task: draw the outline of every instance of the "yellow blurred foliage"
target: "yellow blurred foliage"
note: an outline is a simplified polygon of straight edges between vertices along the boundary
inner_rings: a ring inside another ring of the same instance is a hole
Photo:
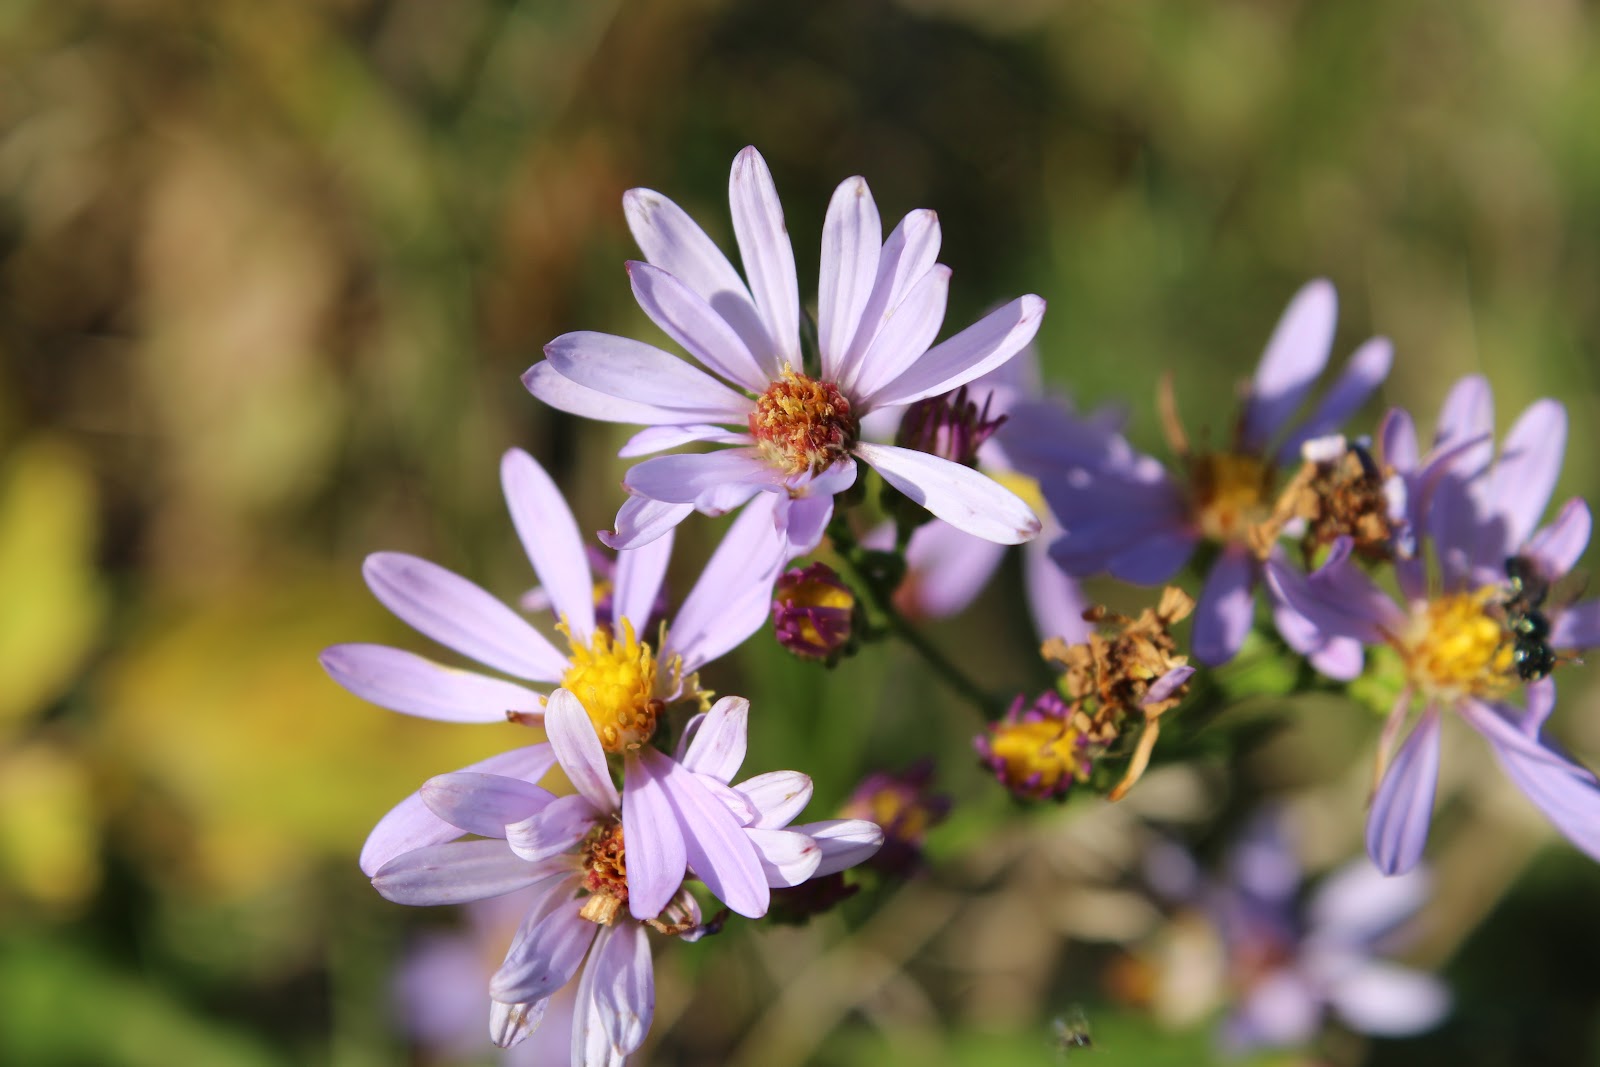
[[[274,582],[211,590],[211,596],[152,621],[108,670],[103,696],[103,727],[94,740],[117,778],[111,791],[130,819],[140,855],[152,862],[152,876],[176,888],[229,895],[250,893],[299,878],[311,863],[331,856],[354,866],[365,834],[380,816],[429,777],[542,737],[521,727],[445,724],[416,719],[365,704],[334,685],[316,662],[319,650],[340,640],[403,639],[366,599],[353,566],[331,577],[280,567]]]
[[[23,720],[62,692],[97,636],[105,613],[105,594],[94,569],[96,510],[93,485],[82,461],[66,444],[43,436],[25,443],[8,459],[0,476],[0,586],[6,593],[0,600],[0,741],[19,728]]]
[[[9,890],[51,908],[70,911],[85,901],[99,883],[99,817],[96,811],[89,772],[76,752],[53,741],[41,741],[0,751],[0,898]]]

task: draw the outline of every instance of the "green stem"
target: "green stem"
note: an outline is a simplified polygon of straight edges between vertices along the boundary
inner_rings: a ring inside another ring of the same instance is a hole
[[[835,520],[829,531],[835,550],[850,571],[858,587],[864,590],[883,621],[885,629],[906,643],[942,680],[950,689],[976,709],[985,720],[996,720],[1004,711],[1004,706],[939,651],[893,604],[893,595],[905,568],[901,566],[899,575],[885,575],[882,569],[870,566],[848,526],[841,520]]]

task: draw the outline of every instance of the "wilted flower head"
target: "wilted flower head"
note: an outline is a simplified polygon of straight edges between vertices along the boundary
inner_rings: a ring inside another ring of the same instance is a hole
[[[880,771],[871,773],[857,786],[840,811],[843,817],[863,819],[878,824],[884,830],[884,844],[867,865],[889,875],[903,877],[917,869],[922,863],[922,851],[928,832],[947,818],[953,804],[950,796],[933,791],[934,763],[925,757],[898,774]]]
[[[777,640],[785,649],[803,658],[833,663],[853,650],[860,609],[854,593],[829,566],[819,562],[803,568],[794,568],[780,576],[775,588],[772,606],[772,619]]]
[[[746,280],[684,211],[656,192],[638,188],[625,195],[625,214],[647,261],[627,265],[635,296],[645,313],[711,375],[650,344],[586,331],[557,337],[523,379],[530,392],[551,406],[583,416],[648,426],[623,449],[623,456],[645,455],[695,442],[734,446],[702,454],[661,455],[632,467],[623,482],[633,497],[620,511],[608,543],[617,548],[643,546],[695,511],[721,515],[760,494],[776,496],[776,519],[797,556],[816,547],[832,514],[833,496],[854,484],[858,459],[875,468],[888,483],[938,516],[974,535],[1009,544],[1035,537],[1040,523],[1022,500],[984,476],[933,454],[862,440],[859,421],[875,410],[896,408],[950,392],[1009,360],[1034,336],[1045,308],[1038,296],[1023,296],[939,345],[932,345],[943,322],[950,270],[936,263],[940,231],[933,212],[914,211],[884,240],[876,206],[863,178],[849,178],[837,188],[824,219],[817,325],[819,363],[815,376],[806,369],[801,342],[801,313],[794,257],[772,176],[758,151],[746,147],[732,163],[729,199]]]

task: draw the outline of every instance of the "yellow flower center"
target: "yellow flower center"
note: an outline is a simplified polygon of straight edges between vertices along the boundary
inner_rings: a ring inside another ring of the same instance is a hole
[[[856,442],[859,431],[857,420],[851,413],[851,405],[834,384],[815,380],[786,366],[782,374],[756,401],[756,407],[748,419],[749,428],[765,458],[791,475],[805,473],[820,474],[849,452]]]
[[[597,629],[591,643],[586,646],[568,636],[571,648],[570,665],[560,684],[578,698],[595,727],[603,748],[613,754],[643,746],[654,733],[656,720],[665,705],[657,694],[658,668],[651,645],[638,641],[629,620],[623,619],[620,639],[604,628]]]
[[[1066,778],[1081,779],[1085,776],[1081,734],[1068,724],[1050,719],[998,724],[990,740],[991,751],[1004,762],[1004,778],[1009,786],[1019,787],[1031,782],[1030,790],[1042,794],[1049,794]]]
[[[1412,685],[1429,698],[1493,697],[1502,694],[1516,683],[1513,667],[1513,645],[1498,607],[1504,592],[1497,586],[1486,586],[1472,592],[1452,594],[1429,601],[1414,613],[1410,628],[1396,643]]]
[[[1192,456],[1189,465],[1192,515],[1201,533],[1210,540],[1225,542],[1241,542],[1246,540],[1250,528],[1268,519],[1271,513],[1272,495],[1275,472],[1271,464],[1256,456],[1239,453],[1211,453]]]

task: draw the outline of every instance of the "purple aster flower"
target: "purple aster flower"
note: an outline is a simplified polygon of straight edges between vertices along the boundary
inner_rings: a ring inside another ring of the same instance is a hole
[[[875,411],[945,394],[1008,360],[1034,336],[1045,302],[1032,294],[1014,301],[941,344],[931,346],[943,322],[950,270],[936,262],[940,240],[937,218],[929,211],[913,211],[884,241],[877,209],[863,178],[849,178],[834,192],[823,227],[817,322],[820,365],[816,378],[803,370],[798,284],[791,245],[771,174],[756,149],[747,147],[733,161],[729,205],[748,285],[705,233],[674,203],[650,189],[632,189],[624,198],[625,215],[647,261],[627,264],[634,294],[647,315],[711,374],[644,342],[593,332],[568,333],[552,341],[522,380],[533,395],[559,409],[592,418],[647,426],[621,452],[631,458],[698,441],[733,447],[705,453],[658,456],[632,467],[623,481],[631,495],[606,542],[616,548],[642,546],[696,511],[722,514],[761,494],[778,497],[777,518],[798,555],[815,548],[832,513],[832,497],[854,483],[858,459],[875,468],[889,485],[950,523],[987,540],[1016,544],[1037,535],[1039,522],[1023,501],[978,472],[931,454],[862,440],[859,420]]]
[[[1225,451],[1192,451],[1172,411],[1165,413],[1169,437],[1184,471],[1181,479],[1119,439],[1099,464],[1071,463],[1038,475],[1046,499],[1067,530],[1049,549],[1066,572],[1080,577],[1100,572],[1140,585],[1161,584],[1174,576],[1203,541],[1220,549],[1199,597],[1193,632],[1194,653],[1203,663],[1217,665],[1233,658],[1250,630],[1261,563],[1250,543],[1250,532],[1271,517],[1278,468],[1297,461],[1304,443],[1335,432],[1366,400],[1387,375],[1393,357],[1389,341],[1378,337],[1361,345],[1309,415],[1294,419],[1327,364],[1335,327],[1337,302],[1332,284],[1317,279],[1294,296],[1271,337],[1251,383],[1231,446]]]
[[[752,918],[764,914],[770,887],[798,885],[810,877],[844,869],[871,856],[882,839],[878,826],[853,819],[788,826],[810,798],[810,780],[795,772],[776,772],[729,784],[743,757],[748,701],[724,697],[701,719],[677,761],[654,750],[630,762],[624,793],[619,793],[590,715],[572,693],[560,688],[549,697],[546,721],[552,750],[577,792],[557,798],[526,777],[457,772],[431,779],[418,794],[436,817],[462,832],[483,838],[430,845],[395,856],[372,877],[382,896],[401,904],[432,905],[480,900],[531,887],[533,900],[500,968],[490,980],[491,1035],[498,1044],[513,1045],[537,1028],[552,995],[578,977],[571,1046],[573,1064],[619,1063],[643,1042],[653,1011],[653,976],[645,927],[693,940],[702,932],[700,908],[682,883],[689,870],[729,907]]]
[[[1348,865],[1324,879],[1303,904],[1298,901],[1305,874],[1291,849],[1284,818],[1272,816],[1257,819],[1229,854],[1225,881],[1207,883],[1184,852],[1174,846],[1152,854],[1152,875],[1165,895],[1193,903],[1210,920],[1220,938],[1227,984],[1237,990],[1238,1000],[1222,1025],[1221,1040],[1230,1053],[1304,1046],[1313,1040],[1329,1010],[1355,1031],[1374,1036],[1406,1036],[1433,1028],[1449,1010],[1450,996],[1438,978],[1383,960],[1379,954],[1427,900],[1431,881],[1423,869],[1398,878],[1385,878],[1364,862]]]
[[[780,645],[801,658],[822,661],[831,666],[842,657],[853,653],[860,610],[855,594],[833,569],[817,561],[806,567],[790,569],[778,579],[772,606],[772,616],[775,635]]]
[[[570,650],[564,653],[513,610],[470,581],[419,557],[382,552],[368,557],[362,570],[369,586],[385,606],[424,635],[492,669],[539,686],[560,685],[575,692],[597,724],[609,751],[620,752],[646,744],[666,703],[703,698],[694,672],[753,634],[767,618],[770,590],[784,550],[774,527],[771,502],[758,502],[735,522],[671,622],[659,628],[655,642],[643,625],[654,609],[671,550],[671,536],[619,555],[611,594],[612,620],[608,627],[597,623],[595,587],[577,524],[554,482],[527,453],[513,449],[504,455],[501,471],[507,504],[528,556],[558,616]],[[326,649],[320,661],[335,681],[361,698],[402,713],[461,723],[539,722],[545,699],[541,692],[501,678],[445,666],[404,650],[371,644],[345,644]],[[388,813],[371,833],[360,862],[369,875],[399,853],[454,838],[456,829],[434,816],[415,794]],[[553,761],[544,745],[499,754],[466,770],[538,777]]]
[[[1568,573],[1588,543],[1592,518],[1583,500],[1569,500],[1549,525],[1538,527],[1559,473],[1565,444],[1566,411],[1554,400],[1540,400],[1523,412],[1494,457],[1492,397],[1484,380],[1474,377],[1459,382],[1445,402],[1431,456],[1420,458],[1409,416],[1394,414],[1385,423],[1385,450],[1407,482],[1406,510],[1419,537],[1415,557],[1396,566],[1401,600],[1392,599],[1357,565],[1348,541],[1338,543],[1323,566],[1308,576],[1273,562],[1267,576],[1278,594],[1321,633],[1390,648],[1401,663],[1405,684],[1387,720],[1379,747],[1379,782],[1366,829],[1368,852],[1384,873],[1404,872],[1418,862],[1426,843],[1437,780],[1443,712],[1451,710],[1487,740],[1504,771],[1571,842],[1600,859],[1600,780],[1540,736],[1557,695],[1548,668],[1570,658],[1564,651],[1600,644],[1600,600],[1588,600],[1548,617],[1523,582],[1540,588]],[[1397,752],[1395,744],[1413,706],[1422,708],[1416,724]],[[1528,662],[1529,647],[1549,660]],[[1425,560],[1436,560],[1436,573],[1429,575]]]

